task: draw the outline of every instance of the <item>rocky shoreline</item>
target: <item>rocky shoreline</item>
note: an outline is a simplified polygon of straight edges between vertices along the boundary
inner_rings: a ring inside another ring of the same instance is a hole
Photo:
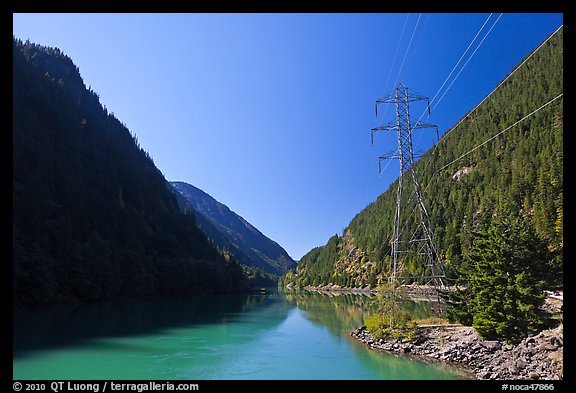
[[[344,287],[337,285],[309,286],[309,285],[299,288],[307,291],[334,295],[341,294],[362,294],[366,295],[378,293],[380,289],[378,287],[372,288],[368,285],[364,287]],[[407,297],[414,301],[432,301],[436,302],[441,301],[436,287],[421,285],[404,285],[402,287]],[[286,289],[298,289],[291,286],[291,285],[287,285]]]
[[[373,349],[391,352],[449,363],[462,369],[466,375],[479,379],[502,380],[532,379],[549,380],[563,380],[563,327],[561,323],[558,327],[540,332],[538,335],[526,338],[517,345],[508,344],[497,341],[483,340],[472,327],[462,326],[437,326],[419,327],[421,335],[413,341],[395,340],[390,341],[374,339],[364,326],[353,331],[350,335]]]

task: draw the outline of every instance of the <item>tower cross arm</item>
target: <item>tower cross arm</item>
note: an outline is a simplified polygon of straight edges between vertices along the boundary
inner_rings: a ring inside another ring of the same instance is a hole
[[[376,101],[376,105],[385,104],[395,104],[397,99],[394,95],[388,95],[390,96],[386,96],[377,100]]]
[[[378,118],[378,106],[381,104],[395,104],[397,99],[395,95],[391,94],[389,95],[384,97],[377,100],[376,100],[375,104],[375,108],[376,118]]]
[[[391,151],[378,157],[379,160],[398,159],[400,159],[400,155],[398,151],[399,150],[394,150],[392,151]]]
[[[406,101],[410,102],[426,100],[427,102],[429,99],[428,97],[420,95],[420,94],[413,92],[408,92],[406,95]]]
[[[412,129],[429,128],[436,128],[437,130],[438,126],[437,125],[426,123],[418,123],[412,127]]]
[[[381,125],[377,127],[371,129],[372,132],[383,131],[393,131],[397,130],[397,125],[389,124],[385,125]]]
[[[425,123],[417,123],[416,125],[412,127],[413,130],[418,129],[427,128],[431,128],[435,129],[436,133],[436,141],[439,141],[439,137],[438,126],[433,124]]]
[[[397,130],[397,125],[395,125],[391,123],[390,123],[386,125],[381,125],[377,127],[371,129],[371,136],[370,134],[371,139],[371,143],[373,146],[374,142],[374,135],[376,132],[383,131],[393,131]]]

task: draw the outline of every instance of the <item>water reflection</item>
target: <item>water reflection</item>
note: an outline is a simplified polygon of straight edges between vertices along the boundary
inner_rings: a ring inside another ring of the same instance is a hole
[[[371,296],[347,294],[340,295],[290,291],[280,294],[272,292],[263,295],[187,297],[130,300],[114,303],[49,308],[14,312],[14,343],[13,378],[18,379],[403,379],[438,379],[459,377],[448,369],[369,350],[348,336],[349,332],[361,325],[366,317],[376,311]],[[419,313],[426,313],[426,306],[413,304],[413,308]]]
[[[331,333],[338,335],[346,334],[363,325],[365,318],[377,312],[376,296],[367,292],[357,293],[333,292],[314,292],[302,290],[283,290],[282,294],[288,302],[295,305],[304,312],[308,319],[313,323],[327,327]],[[413,315],[415,319],[422,319],[432,316],[432,307],[429,301],[405,301],[402,306]]]
[[[69,306],[58,306],[26,310],[16,310],[13,314],[13,340],[15,358],[36,350],[79,345],[94,339],[110,337],[122,337],[152,334],[167,329],[196,325],[227,324],[237,322],[240,315],[255,309],[264,309],[279,303],[278,297],[267,295],[224,295],[220,296],[202,296],[129,299],[113,303],[85,304]],[[284,318],[287,311],[283,310]]]
[[[376,304],[372,301],[373,297],[369,294],[331,293],[313,292],[298,290],[286,291],[282,294],[288,302],[298,307],[310,321],[317,325],[326,327],[333,335],[342,335],[348,333],[362,325],[365,318],[376,312]]]
[[[442,380],[466,379],[465,375],[456,369],[440,363],[426,362],[422,360],[407,356],[390,353],[385,353],[364,348],[356,347],[355,349],[358,353],[358,357],[361,363],[375,372],[380,379],[386,379],[407,380],[411,379]]]
[[[356,359],[380,379],[459,379],[464,377],[460,372],[446,365],[434,363],[430,364],[424,362],[420,359],[367,349],[364,345],[347,336],[351,331],[363,325],[365,318],[377,312],[376,296],[368,293],[357,294],[338,292],[315,292],[292,290],[281,293],[287,301],[296,305],[305,317],[315,325],[326,328],[333,336],[345,336],[351,347]],[[405,301],[402,306],[417,319],[430,317],[432,313],[432,303],[427,301]]]

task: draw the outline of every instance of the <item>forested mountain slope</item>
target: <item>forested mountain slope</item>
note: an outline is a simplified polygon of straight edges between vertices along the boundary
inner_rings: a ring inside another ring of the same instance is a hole
[[[218,252],[196,226],[193,216],[181,214],[175,196],[167,186],[166,181],[147,153],[138,146],[136,139],[125,126],[102,106],[96,93],[86,88],[78,70],[71,60],[57,49],[45,47],[13,39],[13,294],[15,304],[40,304],[98,300],[124,296],[229,292],[247,289],[246,277],[238,263]]]
[[[256,228],[240,216],[232,211],[225,205],[219,202],[205,192],[185,182],[170,182],[170,184],[184,199],[180,210],[192,209],[195,215],[197,223],[207,235],[219,248],[227,250],[233,254],[239,262],[247,266],[255,267],[279,277],[297,265],[283,248],[274,241],[265,236]]]
[[[554,262],[557,285],[562,284],[563,223],[563,100],[559,99],[478,148],[474,149],[563,92],[563,30],[561,29],[471,114],[465,116],[461,124],[446,133],[435,149],[431,149],[414,165],[420,177],[438,248],[452,276],[456,275],[463,256],[470,246],[472,232],[489,221],[495,211],[507,211],[510,215],[525,215],[547,243]],[[397,180],[375,201],[353,218],[341,237],[334,235],[325,246],[313,249],[300,260],[298,267],[283,278],[283,285],[303,286],[334,285],[349,287],[375,286],[389,273],[391,248],[390,241],[393,225],[396,200]],[[405,275],[419,274],[419,267],[407,265]]]

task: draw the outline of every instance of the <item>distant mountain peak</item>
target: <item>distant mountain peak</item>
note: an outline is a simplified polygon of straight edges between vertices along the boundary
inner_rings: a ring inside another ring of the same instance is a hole
[[[267,237],[259,230],[242,217],[234,212],[227,206],[200,189],[190,184],[179,181],[170,181],[170,186],[176,191],[181,210],[194,212],[198,224],[212,241],[221,248],[226,249],[235,255],[238,261],[244,265],[257,267],[268,273],[280,275],[295,267],[296,263],[280,245]]]

